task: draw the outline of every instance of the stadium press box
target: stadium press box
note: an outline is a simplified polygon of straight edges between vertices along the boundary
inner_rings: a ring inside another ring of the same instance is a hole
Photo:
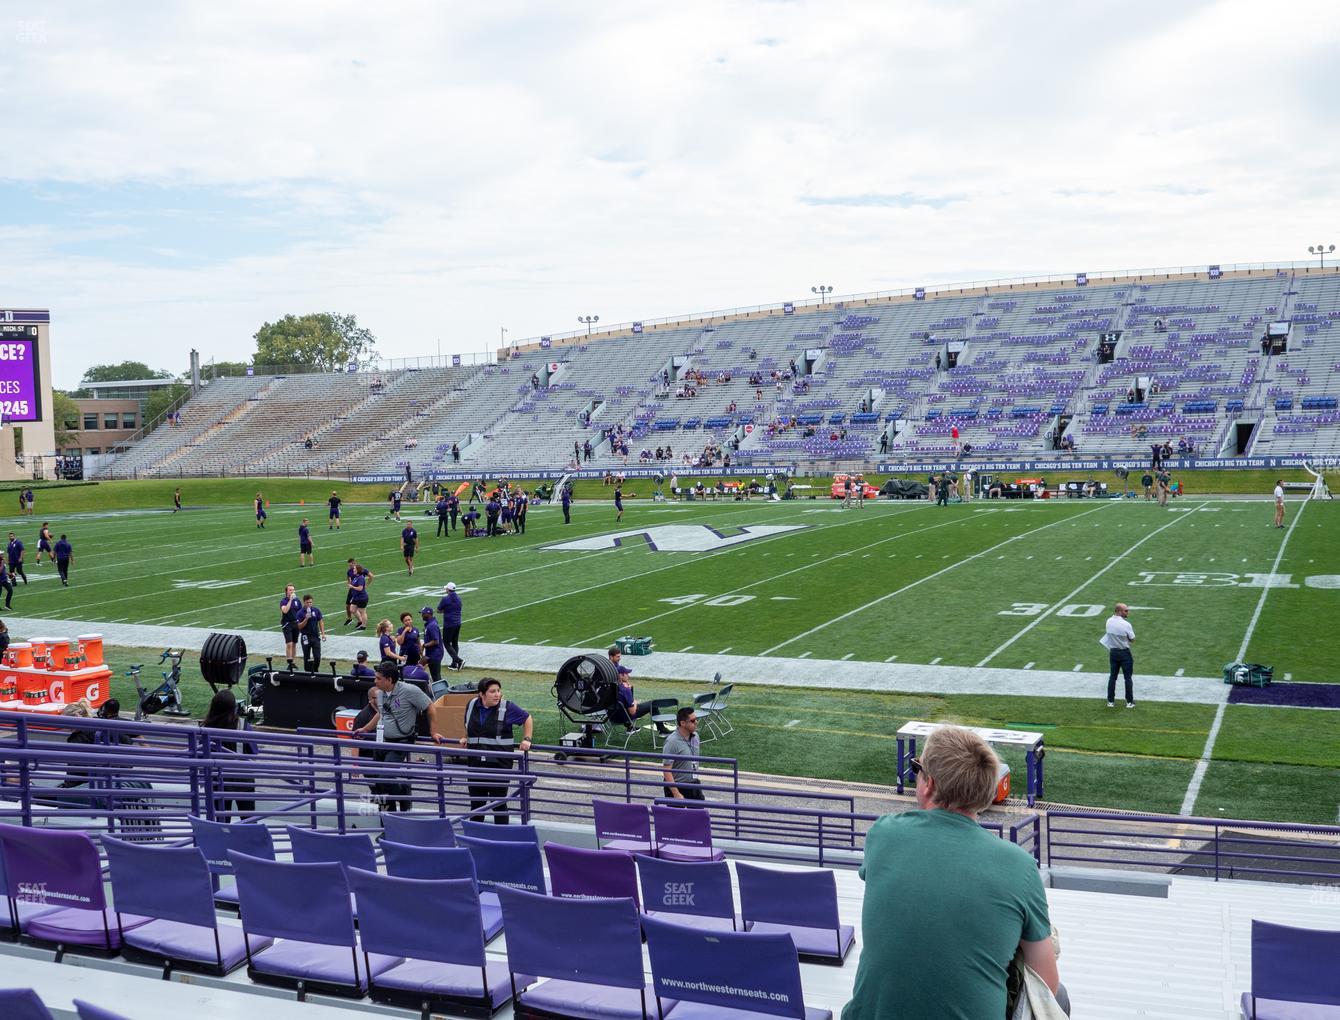
[[[111,669],[103,662],[103,637],[95,633],[72,638],[34,638],[27,642],[15,642],[8,647],[0,661],[0,711],[32,712],[38,714],[58,714],[67,705],[85,698],[96,711],[110,696]]]

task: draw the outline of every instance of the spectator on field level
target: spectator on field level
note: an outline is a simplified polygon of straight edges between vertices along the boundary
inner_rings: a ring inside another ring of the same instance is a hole
[[[227,823],[231,819],[230,810],[234,805],[239,813],[239,820],[255,812],[255,781],[245,771],[230,769],[225,765],[215,801],[215,820]],[[248,731],[252,728],[239,714],[235,696],[231,690],[225,689],[215,693],[200,726],[208,730]],[[258,747],[251,741],[213,737],[210,743],[211,754],[223,758],[235,755],[255,755]]]
[[[455,672],[463,668],[464,662],[459,653],[459,638],[462,621],[462,602],[454,582],[448,582],[444,588],[444,593],[437,608],[442,617],[441,628],[444,652],[451,659],[447,667]]]
[[[1141,485],[1143,488],[1146,501],[1152,500],[1153,496],[1154,477],[1147,469],[1141,478]]]
[[[441,667],[444,654],[443,636],[431,606],[423,606],[420,614],[424,622],[423,639],[423,657],[434,685],[441,680]]]
[[[305,594],[303,598],[297,621],[301,640],[305,670],[310,673],[318,672],[320,668],[322,643],[326,637],[324,614],[315,604],[312,594]]]
[[[607,656],[614,665],[618,674],[619,684],[616,701],[610,712],[610,717],[614,722],[623,724],[630,730],[635,730],[639,727],[635,720],[651,712],[652,706],[650,702],[639,703],[636,699],[632,679],[632,669],[622,664],[622,652],[616,644],[608,649]]]
[[[409,751],[384,745],[414,744],[416,737],[418,716],[427,710],[430,704],[429,696],[416,686],[402,682],[396,664],[384,661],[376,664],[374,681],[378,694],[376,715],[358,731],[377,733],[381,744],[372,756],[378,763],[398,764],[407,761]],[[373,793],[381,799],[384,810],[408,812],[412,808],[410,783],[383,781],[372,786]]]
[[[351,671],[351,675],[357,677],[374,677],[375,673],[374,669],[368,665],[368,654],[366,650],[359,650],[356,655],[356,659]]]
[[[72,547],[66,535],[62,533],[53,548],[53,554],[62,586],[68,587],[69,579],[69,569],[74,560]]]
[[[1133,689],[1133,656],[1130,649],[1135,639],[1135,633],[1128,621],[1129,609],[1126,604],[1119,603],[1114,606],[1114,615],[1107,620],[1104,637],[1099,642],[1109,649],[1110,668],[1107,692],[1107,707],[1114,707],[1116,677],[1120,671],[1124,675],[1126,708],[1134,708]]]
[[[289,670],[295,670],[294,663],[299,636],[298,620],[302,606],[302,600],[296,593],[295,585],[287,584],[279,606],[281,617],[281,628],[285,643],[285,654]]]
[[[695,709],[690,705],[678,709],[676,730],[666,737],[662,750],[667,754],[681,757],[667,758],[663,763],[664,789],[665,797],[692,800],[705,800],[700,781],[697,777],[700,742],[697,732],[697,718]]]
[[[994,800],[999,762],[991,748],[973,731],[947,725],[929,735],[920,759],[912,758],[918,810],[882,816],[869,830],[860,875],[866,883],[862,922],[864,943],[851,1000],[842,1012],[842,1020],[882,1020],[894,1017],[977,1020],[1009,1016],[1007,984],[1016,952],[1053,992],[1068,1014],[1068,1001],[1059,980],[1046,896],[1036,863],[1026,851],[979,826],[976,815]]]
[[[483,677],[477,685],[477,696],[468,703],[465,710],[466,737],[460,738],[460,745],[477,751],[506,752],[530,750],[534,723],[529,713],[502,697],[502,683],[493,677]],[[486,817],[477,811],[494,800],[499,802],[494,809],[494,822],[506,826],[509,822],[508,806],[502,799],[509,793],[506,780],[499,784],[470,784],[469,789],[473,821],[483,821]],[[470,770],[486,769],[511,770],[512,758],[472,757],[466,763]],[[518,725],[524,729],[520,743],[515,743],[513,729]]]
[[[1278,529],[1284,528],[1285,506],[1284,498],[1283,479],[1277,479],[1273,492],[1275,511],[1273,526]]]

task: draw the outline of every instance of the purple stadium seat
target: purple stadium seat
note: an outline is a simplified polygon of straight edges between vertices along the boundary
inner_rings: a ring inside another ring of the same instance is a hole
[[[705,809],[656,804],[652,808],[655,825],[655,834],[659,856],[668,860],[698,862],[724,860],[724,854],[713,848],[710,813]]]
[[[570,898],[616,898],[629,897],[638,903],[638,883],[635,864],[631,855],[624,851],[584,849],[546,841],[543,851],[548,862],[551,896]]]
[[[146,924],[147,918],[124,914],[119,921],[106,902],[99,853],[92,841],[84,833],[0,825],[0,847],[8,884],[11,916],[18,916],[15,890],[26,887],[44,890],[37,898],[61,904],[56,910],[29,916],[26,931],[29,939],[66,948],[78,947],[113,954],[121,947],[120,933]]]
[[[499,893],[507,929],[508,966],[516,989],[538,978],[548,979],[519,991],[514,999],[517,1017],[596,1018],[603,1020],[642,1020],[654,1014],[651,990],[646,985],[643,971],[639,917],[632,899],[561,899],[504,888]]]
[[[80,1020],[130,1020],[126,1016],[92,1004],[80,999],[72,999]]]
[[[224,823],[188,816],[195,844],[203,852],[214,880],[214,897],[217,904],[237,908],[237,893],[235,885],[220,885],[219,876],[233,876],[231,863],[228,858],[228,850],[234,850],[252,857],[268,860],[275,860],[273,841],[270,831],[265,825],[254,823]]]
[[[8,908],[0,912],[0,931],[12,938],[27,930],[29,919],[52,912],[58,908],[48,905],[10,898],[4,864],[4,855],[0,850],[0,895],[6,899]]]
[[[469,879],[479,890],[479,884],[471,851],[463,848],[423,847],[389,842],[384,839],[381,845],[388,875],[393,877],[426,880],[450,880]],[[501,911],[496,901],[496,895],[490,894],[481,904],[481,918],[486,941],[491,941],[502,929]]]
[[[538,830],[533,826],[522,824],[502,826],[492,823],[464,819],[459,822],[461,835],[477,840],[511,842],[533,842],[538,848],[539,844]]]
[[[53,1020],[52,1015],[33,989],[0,989],[0,1015],[9,1020]]]
[[[363,833],[339,834],[287,826],[286,831],[290,839],[294,863],[338,863],[348,868],[358,868],[371,871],[377,871],[375,848],[370,835]]]
[[[243,927],[248,936],[257,935],[277,940],[269,948],[248,957],[248,975],[258,983],[297,988],[301,1000],[309,990],[343,996],[361,997],[366,991],[369,973],[374,977],[400,962],[400,958],[369,954],[360,962],[345,866],[334,862],[303,864],[266,861],[229,851],[236,876]]]
[[[636,855],[643,909],[648,916],[666,918],[705,931],[737,930],[733,888],[729,866],[724,862],[673,862],[642,855]]]
[[[448,848],[455,846],[455,836],[451,820],[446,818],[389,813],[382,816],[383,830],[383,839],[403,845]]]
[[[363,952],[403,958],[403,962],[374,976],[368,993],[374,1001],[444,1012],[471,1010],[490,1016],[511,999],[511,985],[505,964],[485,959],[485,936],[480,924],[480,906],[477,889],[471,879],[433,880],[398,878],[352,869],[348,876],[359,906],[359,929]]]
[[[1254,919],[1252,923],[1252,988],[1240,998],[1244,1020],[1337,1020],[1340,1016],[1340,971],[1336,968],[1340,955],[1340,931],[1326,931],[1285,926]]]
[[[603,849],[624,851],[632,853],[655,854],[655,845],[652,839],[650,813],[646,805],[592,799],[597,842]]]
[[[244,963],[248,952],[241,929],[232,925],[219,926],[214,904],[212,879],[203,854],[197,847],[162,847],[133,844],[104,835],[101,840],[107,856],[118,918],[128,911],[151,919],[144,925],[122,933],[123,955],[159,966],[226,974]],[[268,947],[272,940],[252,937],[249,950],[254,953]]]
[[[644,922],[655,993],[663,1014],[670,1014],[673,1020],[751,1020],[776,1016],[806,1020],[832,1020],[831,1010],[805,1007],[798,958],[792,939],[787,934],[760,934],[741,932],[705,932],[663,920],[648,917]],[[672,1011],[664,1006],[671,994],[680,997]]]
[[[458,845],[471,852],[483,902],[497,902],[498,889],[513,888],[545,895],[547,890],[539,845],[528,842],[503,842],[473,839],[467,836],[458,837]]]
[[[784,871],[740,863],[735,867],[740,892],[741,916],[748,931],[768,933],[784,932],[791,936],[801,957],[809,962],[841,964],[854,943],[854,928],[840,923],[834,872],[827,869]]]

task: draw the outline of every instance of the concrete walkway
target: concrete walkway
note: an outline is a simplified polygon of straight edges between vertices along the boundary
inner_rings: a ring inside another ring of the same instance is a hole
[[[710,654],[655,652],[647,657],[627,657],[637,680],[680,680],[708,682],[718,670],[726,682],[787,687],[829,688],[886,692],[1084,698],[1102,698],[1106,689],[1106,673],[1032,670]],[[78,623],[34,618],[9,618],[10,634],[58,636],[100,632],[109,646],[200,649],[213,629],[125,624]],[[489,669],[554,674],[567,658],[597,649],[474,642],[461,642],[461,653],[470,671]],[[1218,677],[1206,678],[1141,675],[1136,671],[1137,700],[1146,701],[1215,704],[1226,702],[1231,689]],[[378,657],[376,641],[368,632],[356,637],[343,630],[336,625],[323,647],[323,657],[349,664],[359,649],[366,650],[374,662]],[[241,635],[254,662],[268,655],[282,658],[285,645],[278,631],[226,631]]]

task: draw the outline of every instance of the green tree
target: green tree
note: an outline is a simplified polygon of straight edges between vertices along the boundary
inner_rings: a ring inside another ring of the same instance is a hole
[[[116,364],[101,364],[90,366],[83,375],[82,384],[144,379],[164,379],[172,377],[172,372],[152,369],[146,364],[138,361],[124,361]]]
[[[156,421],[171,405],[185,396],[189,391],[189,386],[181,382],[176,382],[169,386],[154,389],[144,401],[143,424],[147,425]]]
[[[253,361],[258,365],[302,365],[329,371],[342,371],[351,361],[363,365],[375,357],[375,337],[368,329],[358,326],[355,316],[326,313],[314,313],[301,316],[288,315],[276,322],[264,324],[255,335],[257,350]]]
[[[52,394],[53,412],[52,417],[55,435],[55,443],[58,450],[73,446],[76,438],[74,433],[81,427],[81,417],[79,409],[74,399],[67,393],[54,389]]]

